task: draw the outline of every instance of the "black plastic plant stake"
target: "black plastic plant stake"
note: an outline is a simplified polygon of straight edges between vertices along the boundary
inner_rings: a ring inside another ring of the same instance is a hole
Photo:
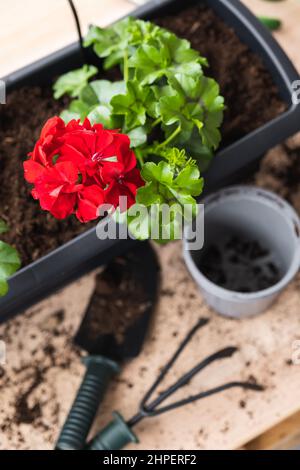
[[[81,54],[83,63],[88,63],[86,51],[83,45],[83,37],[80,22],[78,13],[73,1],[74,0],[67,0],[70,6],[72,13],[74,17],[75,22],[79,40]]]
[[[150,401],[153,395],[180,355],[192,339],[196,332],[207,324],[209,320],[202,317],[187,335],[167,364],[163,368],[159,376],[141,401],[139,412],[127,422],[123,418],[119,413],[113,413],[114,419],[110,424],[96,435],[96,436],[88,445],[88,450],[117,450],[122,448],[131,442],[138,442],[138,439],[131,429],[145,418],[156,416],[208,397],[232,388],[240,387],[246,390],[261,391],[265,390],[262,386],[255,383],[235,381],[227,383],[200,393],[172,403],[168,405],[159,407],[161,404],[181,388],[189,384],[193,377],[211,364],[217,361],[232,357],[238,349],[235,347],[227,347],[207,357],[180,378],[172,385],[155,399]]]

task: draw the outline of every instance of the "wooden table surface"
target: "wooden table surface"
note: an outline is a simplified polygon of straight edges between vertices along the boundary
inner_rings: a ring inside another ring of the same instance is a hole
[[[240,321],[223,318],[208,308],[183,263],[181,243],[174,243],[158,249],[162,273],[161,294],[143,350],[138,358],[123,365],[122,371],[111,384],[92,431],[91,436],[110,421],[114,410],[119,410],[127,420],[136,413],[139,402],[182,339],[201,316],[210,319],[209,325],[199,331],[175,365],[160,391],[207,356],[225,347],[232,346],[238,347],[239,351],[233,357],[211,365],[171,399],[181,399],[227,382],[238,380],[255,380],[266,388],[260,393],[235,389],[184,407],[175,411],[141,422],[135,429],[141,444],[130,445],[128,449],[180,450],[236,449],[246,446],[251,440],[250,448],[268,448],[292,429],[299,439],[300,421],[300,366],[292,362],[294,352],[293,345],[300,337],[300,275],[294,280],[271,309],[262,315]],[[28,422],[13,425],[12,432],[0,432],[0,449],[52,449],[61,429],[84,373],[84,369],[79,357],[72,354],[70,363],[67,368],[58,364],[47,367],[39,387],[33,388],[26,374],[29,368],[38,361],[37,371],[44,368],[49,362],[49,356],[42,353],[49,344],[61,353],[61,359],[70,356],[69,351],[94,287],[93,272],[35,306],[25,314],[0,327],[0,338],[8,339],[6,369],[8,374],[13,370],[23,370],[18,380],[1,389],[1,422],[11,422],[15,414],[14,399],[21,389],[26,393],[30,390],[27,400],[30,407],[37,403],[41,403],[43,424],[42,428]],[[52,334],[56,316],[63,309],[64,317],[61,335]],[[264,437],[258,437],[294,414],[293,418]]]
[[[255,14],[260,15],[273,16],[282,19],[282,28],[278,31],[274,33],[275,37],[289,56],[299,72],[300,72],[300,50],[299,46],[300,42],[300,29],[299,25],[300,17],[300,0],[265,1],[261,0],[242,0]]]
[[[5,75],[66,45],[77,39],[76,33],[67,0],[10,0],[1,8],[0,23],[0,77]],[[287,0],[279,2],[268,2],[261,0],[243,0],[246,5],[258,14],[274,15],[283,19],[283,28],[275,36],[287,52],[300,71],[300,55],[299,51],[300,35],[299,21],[300,17],[300,0]],[[105,25],[131,11],[134,7],[134,1],[128,0],[75,0],[81,20],[85,32],[89,23],[95,23]]]
[[[5,75],[21,67],[77,40],[77,36],[72,15],[67,0],[11,0],[1,7],[0,22],[0,77]],[[86,32],[89,23],[95,23],[103,26],[126,14],[134,8],[134,4],[128,0],[75,0],[74,2],[78,10],[82,26],[83,32]]]

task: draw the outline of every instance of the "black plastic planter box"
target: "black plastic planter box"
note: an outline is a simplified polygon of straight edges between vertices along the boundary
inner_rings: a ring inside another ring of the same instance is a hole
[[[292,64],[270,34],[250,12],[237,0],[203,0],[228,24],[235,29],[241,40],[260,56],[271,73],[283,99],[288,104],[288,110],[280,116],[218,153],[206,175],[206,192],[238,180],[243,172],[247,171],[250,165],[257,161],[264,152],[300,129],[300,106],[292,105],[291,94],[291,83],[299,78]],[[139,242],[113,240],[99,241],[95,229],[91,229],[44,257],[19,271],[10,280],[10,292],[0,300],[0,322],[5,321],[68,282],[80,276],[126,250],[133,244]],[[49,83],[56,76],[81,65],[81,57],[78,42],[53,54],[23,69],[4,78],[8,91],[26,85]],[[151,19],[193,4],[199,4],[199,0],[164,0],[151,2],[135,11],[134,15],[146,19]]]

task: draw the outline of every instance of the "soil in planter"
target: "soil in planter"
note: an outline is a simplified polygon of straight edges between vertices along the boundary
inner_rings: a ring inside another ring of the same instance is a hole
[[[282,145],[278,146],[267,153],[267,154],[261,162],[259,171],[249,180],[247,182],[272,191],[284,198],[291,204],[292,204],[300,217],[300,133],[294,137],[289,139]]]
[[[48,213],[41,210],[39,205],[30,194],[30,187],[24,180],[22,163],[27,157],[28,152],[32,150],[41,130],[41,126],[49,118],[60,113],[65,106],[64,100],[59,102],[53,100],[51,89],[29,88],[24,88],[9,94],[6,105],[0,106],[0,172],[1,176],[0,197],[0,218],[7,222],[10,228],[9,234],[1,235],[1,239],[15,246],[21,255],[22,264],[26,265],[44,255],[89,228],[93,224],[85,225],[80,223],[74,216],[62,221],[58,221]]]
[[[257,241],[253,240],[249,240],[240,236],[232,236],[228,240],[217,245],[215,244],[210,245],[204,249],[198,264],[201,271],[209,280],[223,288],[233,291],[244,293],[248,293],[257,292],[275,285],[281,279],[280,270],[271,253]]]
[[[141,262],[139,252],[132,251],[125,256],[117,258],[111,263],[97,276],[95,290],[87,313],[81,327],[79,335],[84,343],[90,345],[95,343],[100,335],[113,335],[117,343],[121,344],[124,339],[124,335],[130,326],[151,307],[152,301],[155,300],[150,298],[144,287],[143,280],[138,276]]]
[[[259,57],[249,49],[247,45],[243,44],[233,29],[229,27],[210,9],[203,5],[184,10],[180,15],[174,15],[155,20],[158,24],[189,40],[194,48],[207,58],[209,63],[209,68],[205,73],[216,79],[219,84],[227,107],[222,132],[223,137],[222,146],[229,144],[261,126],[284,111],[286,106],[279,96],[278,90],[266,68]]]

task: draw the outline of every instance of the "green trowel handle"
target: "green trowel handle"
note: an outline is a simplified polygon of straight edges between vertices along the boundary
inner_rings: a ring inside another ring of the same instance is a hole
[[[87,368],[85,375],[60,435],[56,447],[57,450],[81,450],[85,445],[87,437],[99,406],[103,399],[106,390],[112,376],[120,371],[117,364],[109,359],[101,356],[91,356],[83,360]]]
[[[119,450],[123,448],[128,444],[132,442],[138,443],[138,439],[126,423],[123,418],[118,412],[113,412],[114,419],[108,426],[98,433],[88,446],[88,450]]]

